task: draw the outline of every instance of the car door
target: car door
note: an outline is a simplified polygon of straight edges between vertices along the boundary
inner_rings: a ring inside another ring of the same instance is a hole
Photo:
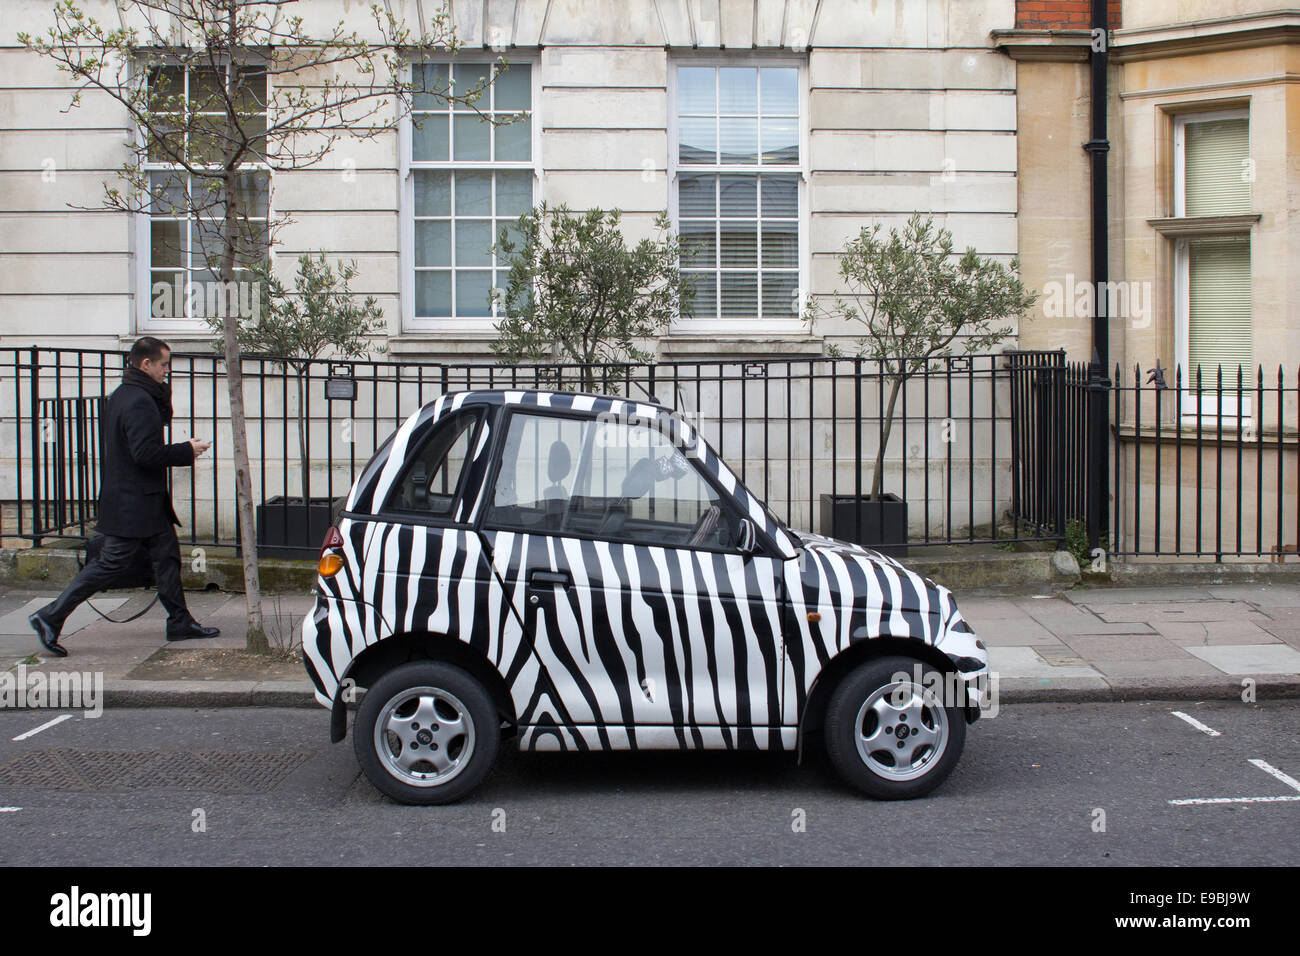
[[[530,648],[491,568],[483,543],[468,517],[473,496],[485,478],[489,458],[485,408],[478,406],[446,411],[412,433],[376,517],[367,530],[363,576],[365,593],[392,633],[446,634],[473,646],[504,674],[517,673],[527,665]]]
[[[780,562],[763,553],[741,554],[737,538],[743,515],[658,423],[592,412],[572,414],[539,410],[512,410],[507,420],[497,479],[489,492],[483,530],[493,563],[523,617],[536,652],[583,740],[589,746],[605,748],[778,748],[784,647],[780,635]],[[531,734],[523,731],[524,747],[567,746],[561,734]]]

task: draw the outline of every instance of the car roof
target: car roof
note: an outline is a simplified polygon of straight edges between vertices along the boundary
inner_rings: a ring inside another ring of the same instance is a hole
[[[547,406],[551,398],[562,399],[561,407],[574,408],[573,399],[590,399],[590,410],[607,410],[612,406],[625,404],[650,406],[657,410],[670,411],[674,410],[655,398],[581,391],[557,390],[538,388],[497,388],[493,389],[473,389],[445,392],[423,404],[422,409],[440,402],[455,401],[458,406],[473,404],[500,405],[505,404],[523,404]]]

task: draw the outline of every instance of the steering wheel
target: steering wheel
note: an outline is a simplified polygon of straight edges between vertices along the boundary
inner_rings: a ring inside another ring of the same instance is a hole
[[[611,499],[607,501],[596,534],[601,535],[605,534],[607,530],[607,526],[614,515],[619,512],[626,514],[630,500],[627,496],[623,496],[616,499]]]

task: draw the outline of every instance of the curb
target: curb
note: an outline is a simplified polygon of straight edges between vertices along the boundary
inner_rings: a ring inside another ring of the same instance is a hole
[[[1110,681],[1100,678],[1077,678],[1068,686],[1046,683],[1036,678],[1004,678],[999,685],[999,700],[1000,704],[1037,703],[1063,703],[1212,700],[1242,701],[1243,684],[1225,675],[1225,679],[1211,682],[1203,678],[1123,680]],[[1300,675],[1259,675],[1253,677],[1255,698],[1259,700],[1300,699]]]
[[[120,679],[105,681],[104,702],[106,707],[131,708],[156,707],[213,708],[242,707],[281,707],[322,709],[315,698],[312,686],[308,681],[153,681]]]
[[[276,707],[321,709],[309,682],[283,681],[167,681],[111,680],[105,683],[103,704],[107,708],[189,708]],[[1131,702],[1136,701],[1241,700],[1241,681],[1193,679],[1156,679],[1109,681],[1099,678],[1078,678],[1049,683],[1036,678],[1007,678],[999,683],[998,704]],[[1300,675],[1258,675],[1253,689],[1258,700],[1300,699]]]

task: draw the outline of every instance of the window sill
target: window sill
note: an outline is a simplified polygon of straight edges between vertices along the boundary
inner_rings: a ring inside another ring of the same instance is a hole
[[[1253,437],[1241,437],[1242,448],[1261,447],[1266,449],[1280,446],[1290,449],[1300,444],[1300,437],[1295,430],[1284,428],[1280,435],[1275,425],[1254,431],[1253,420],[1248,417],[1243,420],[1226,416],[1222,421],[1222,438],[1219,437],[1220,420],[1212,416],[1203,416],[1199,433],[1194,419],[1184,419],[1181,423],[1161,422],[1158,437],[1155,424],[1142,424],[1139,430],[1131,422],[1121,424],[1117,430],[1119,439],[1126,442],[1155,442],[1158,438],[1161,445],[1173,445],[1179,443],[1185,448],[1194,447],[1199,439],[1202,446],[1215,446],[1221,442],[1225,445],[1237,445],[1239,432],[1253,433]],[[1245,425],[1244,430],[1238,425],[1239,421]]]
[[[119,345],[126,351],[141,337],[150,336],[161,339],[171,344],[174,350],[183,353],[208,352],[213,350],[220,341],[219,337],[210,331],[206,332],[190,329],[179,329],[171,330],[156,328],[125,335],[118,334]]]
[[[660,340],[659,352],[662,359],[671,361],[695,358],[724,359],[734,357],[765,357],[788,358],[819,357],[824,354],[824,344],[821,336],[805,335],[767,335],[719,333],[689,333],[676,331]]]
[[[1175,238],[1228,235],[1233,234],[1248,234],[1253,226],[1261,221],[1261,214],[1242,214],[1219,216],[1169,217],[1148,219],[1147,222],[1159,233],[1170,238]]]
[[[991,36],[997,50],[1015,60],[1059,62],[1088,62],[1092,39],[1090,29],[1000,29],[991,31]]]
[[[388,356],[439,356],[454,355],[472,359],[478,358],[496,360],[497,356],[490,349],[497,336],[494,330],[490,329],[481,333],[467,332],[440,333],[428,331],[404,332],[387,338]]]

